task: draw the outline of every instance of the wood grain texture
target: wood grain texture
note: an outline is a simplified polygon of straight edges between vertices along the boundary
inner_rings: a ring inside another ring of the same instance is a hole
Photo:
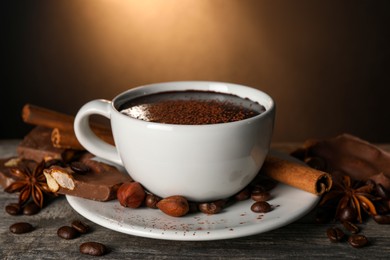
[[[227,240],[197,242],[161,240],[138,237],[115,232],[93,223],[76,213],[68,204],[65,198],[61,197],[55,200],[38,214],[33,216],[9,216],[4,209],[7,204],[17,200],[16,195],[0,191],[0,259],[86,259],[94,257],[87,257],[79,253],[79,247],[83,242],[94,241],[102,243],[109,247],[110,253],[98,259],[195,259],[262,259],[311,258],[327,259],[332,257],[338,259],[387,259],[390,254],[390,226],[377,224],[371,220],[360,226],[363,234],[369,238],[370,246],[360,249],[351,248],[346,242],[338,243],[331,243],[326,236],[325,232],[332,224],[321,225],[314,223],[312,212],[296,222],[278,229],[257,235]],[[69,224],[76,219],[84,221],[92,227],[92,231],[73,240],[63,240],[57,236],[57,228]],[[16,222],[26,221],[30,223],[36,228],[31,233],[16,235],[9,232],[9,226]],[[0,141],[0,157],[11,154],[18,141]]]

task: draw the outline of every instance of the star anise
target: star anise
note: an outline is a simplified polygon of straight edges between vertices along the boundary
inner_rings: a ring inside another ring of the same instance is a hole
[[[363,220],[362,215],[363,211],[374,217],[374,216],[378,215],[374,202],[381,199],[372,194],[376,183],[370,182],[365,182],[353,181],[350,176],[344,175],[339,183],[336,181],[334,186],[331,191],[324,195],[319,205],[323,206],[329,203],[335,202],[336,210],[335,217],[342,221],[346,220],[350,221],[354,221],[358,220],[361,224]]]
[[[42,208],[44,201],[44,194],[51,193],[47,185],[45,177],[43,171],[45,168],[45,161],[41,161],[34,169],[26,166],[24,167],[14,167],[9,170],[16,181],[11,184],[4,190],[9,193],[20,192],[19,197],[19,204],[22,205],[29,201],[31,197],[35,204]]]

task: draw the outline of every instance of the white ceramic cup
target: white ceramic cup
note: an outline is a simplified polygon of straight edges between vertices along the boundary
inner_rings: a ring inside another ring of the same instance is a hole
[[[238,192],[250,183],[259,171],[269,150],[273,129],[275,113],[275,104],[271,97],[260,90],[236,84],[217,82],[190,81],[151,84],[131,89],[120,94],[111,101],[103,100],[93,100],[84,105],[77,114],[74,124],[75,133],[80,143],[90,152],[97,156],[118,164],[123,165],[132,178],[142,184],[148,191],[161,197],[167,197],[173,195],[181,195],[192,201],[205,202],[229,197]],[[258,102],[266,108],[266,112],[251,118],[235,122],[207,125],[179,125],[148,122],[132,118],[119,112],[118,108],[128,100],[148,94],[169,91],[182,91],[185,90],[197,90],[212,91],[232,94]],[[91,130],[89,124],[89,115],[98,114],[110,119],[114,139],[116,147],[106,143],[97,137]]]

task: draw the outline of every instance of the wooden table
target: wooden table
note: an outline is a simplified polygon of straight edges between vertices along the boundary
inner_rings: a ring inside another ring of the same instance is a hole
[[[338,258],[381,259],[390,259],[390,225],[377,225],[372,219],[361,225],[362,233],[370,239],[370,245],[364,248],[358,249],[353,248],[345,242],[339,243],[331,243],[326,236],[326,229],[333,224],[315,224],[312,212],[296,222],[272,231],[252,236],[226,240],[193,242],[161,240],[132,236],[120,233],[104,228],[85,219],[73,210],[68,204],[64,197],[57,199],[38,214],[31,216],[12,216],[7,214],[4,209],[7,204],[17,200],[16,194],[10,194],[0,191],[0,259],[78,259],[93,258],[79,253],[79,244],[88,241],[98,241],[109,247],[110,252],[100,259],[149,259],[153,258],[164,259],[205,259],[255,259],[316,258],[323,259]],[[68,225],[74,218],[87,222],[92,228],[92,232],[73,240],[65,240],[57,237],[57,229],[64,225]],[[16,222],[27,221],[36,227],[32,233],[17,235],[10,233],[9,226]],[[18,140],[1,140],[0,145],[0,157],[5,157],[14,154]],[[288,152],[297,147],[297,144],[274,144],[272,148]],[[386,149],[390,148],[387,144]]]

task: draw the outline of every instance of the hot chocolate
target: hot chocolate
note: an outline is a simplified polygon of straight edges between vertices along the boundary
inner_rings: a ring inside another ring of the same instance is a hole
[[[209,91],[185,90],[187,91],[176,91],[162,92],[139,97],[128,101],[120,106],[118,110],[122,113],[134,118],[150,122],[154,122],[170,124],[191,125],[197,125],[227,123],[247,119],[263,113],[266,109],[262,105],[246,98],[242,98],[235,95]]]

